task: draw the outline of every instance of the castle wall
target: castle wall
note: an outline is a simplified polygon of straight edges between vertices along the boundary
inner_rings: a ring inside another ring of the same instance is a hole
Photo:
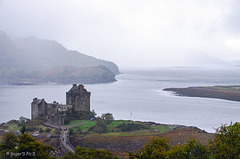
[[[47,103],[45,102],[41,102],[39,106],[38,115],[41,117],[46,117],[47,113]]]
[[[31,107],[31,118],[32,120],[38,118],[38,105],[36,104],[32,104]]]
[[[84,97],[78,97],[76,98],[75,99],[75,106],[74,111],[90,111],[90,98]]]
[[[51,119],[51,124],[54,125],[64,125],[64,122],[66,118],[66,115],[64,111],[58,111],[58,113],[57,114],[53,114],[52,113],[51,118],[50,121]]]
[[[54,113],[53,112],[52,104],[49,104],[48,102],[47,107],[47,116],[51,117],[50,116]]]

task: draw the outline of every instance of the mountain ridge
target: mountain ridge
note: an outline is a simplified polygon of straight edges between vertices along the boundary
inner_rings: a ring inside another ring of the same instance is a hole
[[[119,74],[119,70],[117,65],[115,63],[95,58],[73,50],[68,50],[61,44],[57,42],[52,40],[48,40],[38,39],[34,37],[11,39],[3,32],[0,31],[0,81],[5,83],[9,80],[14,81],[13,79],[23,81],[40,81],[45,82],[49,80],[45,77],[47,76],[50,77],[47,73],[49,70],[53,70],[55,68],[60,68],[71,76],[71,74],[74,74],[74,79],[79,79],[79,82],[82,82],[81,78],[76,78],[76,76],[83,77],[83,74],[85,74],[84,79],[85,77],[84,83],[97,83],[102,81],[107,82],[111,82],[115,81],[115,75]],[[58,76],[49,78],[54,82],[59,81],[61,83],[66,83],[66,81],[61,82],[61,78],[58,73]],[[79,73],[78,75],[71,73],[69,67]],[[89,82],[85,79],[89,76],[90,81]],[[105,78],[104,75],[106,76],[105,80],[99,78]],[[100,71],[93,71],[94,69]],[[70,83],[74,81],[69,80]],[[93,80],[93,75],[94,77],[95,80]],[[103,75],[98,75],[102,73]],[[76,71],[79,69],[80,71]],[[95,72],[95,74],[91,73]]]

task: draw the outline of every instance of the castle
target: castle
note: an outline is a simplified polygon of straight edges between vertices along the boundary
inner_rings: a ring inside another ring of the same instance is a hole
[[[48,103],[43,99],[34,98],[31,104],[31,119],[38,119],[36,118],[46,119],[53,125],[63,125],[65,120],[67,116],[72,114],[73,112],[77,112],[81,111],[86,112],[90,112],[90,97],[91,93],[86,90],[82,84],[78,85],[77,84],[73,84],[72,88],[67,92],[66,93],[66,105],[60,104],[55,101],[52,103]]]

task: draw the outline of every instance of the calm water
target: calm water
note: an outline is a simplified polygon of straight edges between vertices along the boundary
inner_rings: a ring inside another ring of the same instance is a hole
[[[240,121],[240,102],[226,101],[228,100],[186,97],[177,97],[172,95],[171,93],[162,91],[162,89],[170,87],[204,86],[221,85],[240,85],[240,73],[239,68],[211,69],[197,68],[159,68],[157,69],[133,70],[123,70],[123,74],[117,76],[117,82],[106,84],[85,85],[86,89],[92,92],[91,99],[91,109],[95,110],[99,116],[103,113],[112,112],[116,120],[117,119],[125,119],[147,121],[153,121],[168,124],[179,124],[192,126],[196,126],[209,132],[216,132],[213,128],[217,128],[222,124],[233,122]],[[21,115],[30,118],[31,112],[30,104],[34,97],[43,98],[48,102],[59,101],[57,102],[65,104],[65,94],[71,87],[71,85],[48,85],[26,86],[18,86],[0,85],[0,122],[5,122],[11,119],[18,119]]]

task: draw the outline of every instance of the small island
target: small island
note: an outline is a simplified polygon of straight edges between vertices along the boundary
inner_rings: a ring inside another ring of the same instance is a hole
[[[215,158],[234,158],[231,156],[238,156],[239,152],[239,146],[235,146],[239,143],[240,123],[231,123],[229,126],[223,125],[217,129],[215,134],[210,133],[193,126],[176,125],[162,124],[153,122],[149,122],[125,120],[115,120],[112,113],[105,113],[100,116],[96,116],[95,110],[90,111],[90,99],[91,93],[86,90],[82,84],[74,84],[66,94],[66,104],[59,104],[58,102],[48,103],[43,99],[34,98],[31,104],[32,112],[31,120],[21,116],[18,120],[12,120],[6,123],[0,124],[0,158],[18,157],[27,156],[31,157],[53,159],[60,158],[69,159],[82,157],[83,154],[89,158],[107,158],[111,159],[124,158],[128,158],[132,159],[139,158],[159,158],[158,154],[163,154],[163,158],[196,158],[200,156],[205,156],[202,158],[212,158],[212,156],[225,156]],[[239,93],[239,86],[216,86],[214,87],[197,87],[197,90],[204,90],[216,92],[224,92]],[[233,153],[229,153],[230,146]],[[226,152],[223,153],[222,146]],[[231,141],[227,144],[225,141]]]
[[[90,99],[91,93],[82,85],[73,84],[69,91],[66,94],[66,104],[61,104],[55,101],[49,103],[43,99],[33,98],[31,105],[31,120],[24,117],[20,117],[19,120],[12,120],[6,123],[0,124],[0,144],[7,133],[8,132],[19,136],[25,132],[30,135],[36,140],[47,145],[51,145],[55,151],[55,156],[59,157],[63,156],[69,152],[74,152],[78,146],[89,149],[93,148],[102,150],[103,149],[108,151],[117,156],[128,158],[130,153],[136,153],[140,148],[141,150],[146,142],[155,137],[166,137],[171,141],[169,145],[182,144],[186,144],[190,137],[199,140],[204,143],[207,143],[209,139],[213,138],[213,134],[212,134],[193,126],[162,124],[153,122],[149,122],[126,120],[115,120],[112,114],[108,112],[96,117],[96,113],[94,110],[90,111]]]
[[[175,95],[179,96],[196,97],[211,98],[222,99],[227,100],[240,102],[240,87],[239,85],[236,85],[232,86],[215,86],[197,87],[179,88],[167,88],[162,90],[166,91],[170,91],[174,92]]]

